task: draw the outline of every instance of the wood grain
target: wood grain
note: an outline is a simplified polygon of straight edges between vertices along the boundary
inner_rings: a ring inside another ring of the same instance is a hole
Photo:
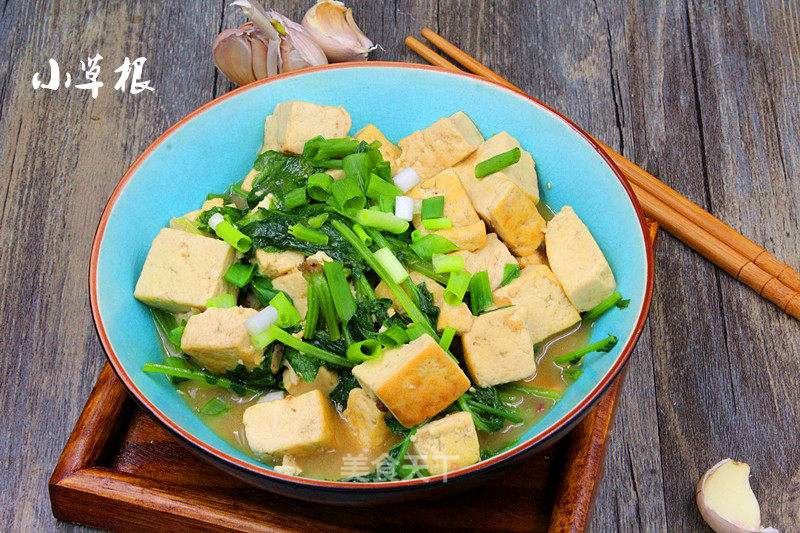
[[[191,110],[231,87],[209,62],[208,44],[221,26],[234,26],[244,21],[221,1],[161,2],[6,0],[0,8],[0,278],[0,316],[5,330],[0,342],[0,399],[6,431],[0,432],[0,518],[10,531],[55,530],[44,486],[104,360],[89,316],[86,279],[90,241],[104,204],[123,171],[159,133]],[[583,2],[360,0],[352,3],[360,26],[381,45],[374,59],[418,61],[402,40],[428,26],[529,93],[559,109],[587,131],[794,267],[800,266],[800,116],[796,108],[800,97],[800,8],[797,2]],[[590,531],[697,530],[703,526],[690,496],[701,472],[728,455],[752,463],[754,489],[763,502],[764,522],[788,528],[800,521],[800,459],[796,452],[800,423],[800,331],[797,324],[666,234],[657,247],[656,293],[648,325],[630,364]],[[53,57],[76,73],[78,60],[99,51],[106,59],[102,79],[113,86],[111,71],[127,55],[148,57],[145,69],[158,91],[152,95],[119,94],[107,86],[96,101],[79,91],[32,92],[29,78]],[[269,5],[297,19],[304,3],[279,0]]]

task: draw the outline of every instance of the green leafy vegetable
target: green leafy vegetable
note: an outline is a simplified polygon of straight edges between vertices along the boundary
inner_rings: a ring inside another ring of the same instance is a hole
[[[315,380],[319,369],[323,363],[321,360],[301,353],[299,351],[289,347],[284,347],[284,357],[295,372],[306,382],[311,383]]]
[[[217,398],[214,398],[209,401],[201,408],[200,408],[199,412],[205,415],[214,416],[224,413],[230,410],[232,408],[226,404],[222,401]]]
[[[504,267],[504,272],[500,287],[502,287],[508,284],[512,281],[520,276],[520,266],[516,263],[507,263]]]
[[[615,347],[618,342],[618,338],[613,335],[609,335],[606,339],[593,343],[572,352],[557,357],[554,362],[558,365],[569,364],[574,365],[580,363],[585,355],[595,352],[608,352]]]
[[[252,189],[247,198],[248,204],[252,208],[269,193],[273,193],[276,198],[285,198],[291,190],[307,186],[308,177],[317,172],[317,168],[305,158],[301,156],[281,153],[269,150],[259,155],[254,164],[254,168],[257,172],[253,180]]]
[[[337,406],[340,411],[343,411],[347,406],[348,397],[351,390],[360,386],[357,380],[350,371],[340,371],[338,375],[339,381],[335,388],[330,392],[329,397]]]
[[[590,322],[598,318],[613,307],[618,307],[619,309],[623,309],[627,307],[630,301],[631,300],[622,300],[622,296],[620,292],[616,291],[596,306],[587,312],[582,317],[583,322]]]

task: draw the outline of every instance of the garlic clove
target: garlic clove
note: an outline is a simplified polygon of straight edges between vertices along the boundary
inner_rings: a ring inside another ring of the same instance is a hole
[[[372,41],[362,32],[355,22],[350,8],[346,8],[342,1],[332,0],[320,0],[307,11],[302,21],[302,25],[314,40],[322,49],[330,61],[365,61],[369,52],[376,48]]]
[[[268,14],[271,23],[281,37],[281,44],[282,72],[288,72],[312,66],[323,65],[328,63],[326,55],[303,27],[284,16],[271,10]]]
[[[243,29],[226,29],[217,36],[213,44],[213,56],[216,65],[229,79],[240,86],[257,81],[253,71],[253,53],[250,40]]]
[[[773,528],[762,528],[759,504],[749,484],[750,468],[748,464],[734,461],[729,458],[721,461],[713,466],[703,475],[698,484],[696,495],[698,508],[705,521],[717,533],[779,533]]]

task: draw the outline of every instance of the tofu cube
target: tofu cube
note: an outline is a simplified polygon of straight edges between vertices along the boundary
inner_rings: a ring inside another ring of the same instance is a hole
[[[239,288],[223,279],[223,275],[236,260],[236,250],[223,241],[209,237],[169,228],[162,228],[156,236],[148,253],[134,291],[134,295],[137,299],[150,306],[172,312],[186,312],[194,308],[204,310],[208,299],[227,293],[237,296]]]
[[[303,318],[307,311],[307,282],[300,272],[295,269],[286,274],[280,276],[272,280],[273,288],[279,290],[286,292],[291,298],[296,309]]]
[[[288,393],[297,396],[313,390],[320,390],[324,395],[328,396],[338,384],[339,379],[337,374],[323,366],[319,368],[317,375],[313,382],[309,383],[304,380],[296,373],[292,367],[287,365],[282,375],[283,383]]]
[[[519,306],[513,306],[484,314],[476,317],[471,328],[462,338],[464,358],[469,372],[478,387],[487,387],[528,378],[536,372],[536,365],[532,339],[526,327],[526,308]]]
[[[320,135],[327,139],[345,137],[349,131],[352,124],[350,116],[341,106],[327,106],[298,101],[287,101],[277,105],[272,114],[265,121],[264,141],[261,152],[272,150],[297,154],[302,153],[305,143],[312,138]]]
[[[464,113],[460,111],[451,116],[440,119],[432,125],[425,129],[417,131],[398,142],[402,152],[397,162],[399,167],[412,167],[423,180],[431,178],[443,170],[452,166],[471,154],[484,139],[471,119]]]
[[[546,252],[550,267],[564,289],[567,296],[579,312],[589,311],[611,295],[616,290],[616,281],[609,265],[602,252],[588,229],[570,206],[564,206],[548,224],[545,239]]]
[[[525,320],[527,328],[531,335],[531,341],[535,344],[544,340],[548,337],[578,323],[581,319],[580,315],[569,300],[559,282],[547,266],[539,265],[531,265],[522,270],[519,277],[507,285],[498,289],[494,293],[494,300],[497,307],[511,304],[525,308],[527,312]]]
[[[334,429],[336,416],[335,409],[330,401],[318,389],[299,396],[290,396],[281,400],[256,404],[247,408],[244,413],[243,418],[246,439],[252,451],[258,454],[268,455],[289,454],[298,456],[311,454],[331,448],[336,442]]]
[[[487,242],[486,246],[473,252],[467,251],[461,251],[455,252],[451,255],[459,255],[464,258],[466,270],[473,274],[486,270],[488,273],[491,289],[494,290],[499,287],[503,279],[506,264],[516,264],[517,261],[500,239],[493,233],[487,234]]]
[[[293,251],[273,252],[267,252],[261,249],[257,249],[251,261],[257,265],[258,271],[261,275],[272,279],[283,275],[297,268],[305,259],[304,255],[298,252]]]
[[[427,277],[415,271],[411,271],[410,275],[412,282],[416,285],[424,282],[426,286],[433,296],[434,303],[440,310],[437,326],[437,331],[442,331],[447,327],[452,327],[460,334],[469,330],[472,324],[473,316],[467,305],[463,302],[457,306],[452,306],[446,303],[443,297],[445,288],[441,285]],[[375,288],[376,296],[380,298],[387,298],[393,300],[393,309],[398,312],[405,313],[402,307],[386,284],[382,280]]]
[[[362,389],[356,388],[350,391],[348,398],[347,407],[342,413],[355,439],[363,449],[372,450],[379,448],[389,437],[391,433],[385,421],[385,414],[379,409],[375,400]]]
[[[520,143],[513,137],[506,132],[502,132],[493,136],[479,145],[474,153],[453,167],[468,189],[480,181],[475,176],[475,169],[476,165],[490,158],[516,148],[521,148]],[[514,183],[531,198],[534,203],[538,203],[540,197],[536,170],[532,155],[525,150],[521,150],[521,156],[518,162],[505,168],[501,171],[505,177]],[[493,174],[486,177],[493,177]]]
[[[530,254],[522,257],[518,257],[517,260],[520,268],[524,268],[530,265],[544,265],[548,266],[548,263],[545,251],[541,247]]]
[[[369,143],[376,141],[381,143],[379,150],[385,161],[389,161],[392,175],[398,171],[397,160],[401,153],[400,147],[390,142],[380,130],[374,124],[368,124],[356,134],[355,139]]]
[[[224,374],[226,370],[233,370],[241,363],[250,371],[260,365],[265,351],[254,348],[244,322],[258,312],[254,309],[243,307],[220,308],[212,307],[199,314],[193,315],[188,319],[181,341],[181,349],[210,371],[217,374]]]
[[[406,193],[418,203],[427,198],[438,196],[444,196],[444,202],[443,217],[449,218],[452,224],[451,228],[440,230],[434,232],[450,240],[461,249],[476,250],[486,245],[486,228],[473,207],[466,190],[457,174],[453,171],[448,169],[427,180],[422,182]],[[413,219],[414,226],[424,234],[431,233],[424,228],[420,214],[414,214]]]
[[[446,416],[440,419],[424,425],[411,437],[411,452],[420,466],[428,470],[430,474],[434,475],[447,473],[476,463],[480,461],[480,448],[476,429],[471,414],[464,412],[458,412]]]
[[[539,213],[533,200],[501,171],[483,179],[479,180],[477,184],[468,189],[469,195],[478,214],[497,234],[516,256],[525,256],[534,252],[543,241],[546,222]]]
[[[428,335],[423,335],[412,342],[383,352],[381,356],[358,365],[351,370],[364,389],[378,398],[392,413],[403,426],[410,428],[437,414],[452,403],[470,388],[470,381],[454,360]]]
[[[249,172],[244,179],[240,187],[241,187],[243,191],[248,193],[252,191],[253,182],[254,178],[260,173],[254,168],[249,171]]]

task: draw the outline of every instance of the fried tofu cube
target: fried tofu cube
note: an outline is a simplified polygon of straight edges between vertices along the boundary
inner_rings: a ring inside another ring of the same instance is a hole
[[[303,318],[307,311],[307,282],[299,270],[294,269],[285,274],[275,278],[272,280],[273,288],[279,290],[283,291],[290,296],[296,309]]]
[[[254,168],[249,171],[249,172],[244,179],[240,187],[243,191],[248,193],[252,191],[253,182],[255,177],[260,173]]]
[[[302,379],[294,370],[291,366],[287,366],[284,370],[282,377],[285,388],[291,394],[297,396],[313,390],[320,390],[324,395],[328,396],[338,384],[339,380],[337,373],[330,370],[323,366],[319,368],[316,376],[313,382],[309,383]]]
[[[406,193],[417,202],[421,202],[425,199],[440,196],[444,197],[443,217],[450,219],[453,227],[433,232],[451,240],[459,249],[476,250],[486,245],[486,228],[473,207],[467,192],[458,176],[453,170],[448,169],[441,172],[432,178],[422,182]],[[420,230],[424,234],[431,233],[425,229],[420,214],[415,214],[412,221],[416,229]]]
[[[564,206],[548,224],[545,239],[546,252],[550,267],[564,289],[567,296],[579,312],[589,311],[611,295],[616,290],[616,282],[608,262],[588,229],[570,206]]]
[[[319,135],[327,139],[345,137],[349,131],[352,124],[350,116],[341,106],[327,106],[298,101],[287,101],[277,105],[272,113],[265,121],[264,141],[261,152],[272,150],[297,154],[302,153],[305,143],[309,140]]]
[[[525,320],[533,344],[540,342],[552,335],[578,323],[581,319],[580,315],[568,299],[556,277],[547,266],[539,265],[531,265],[521,270],[520,276],[507,285],[494,291],[494,300],[497,307],[511,304],[525,308],[527,312]]]
[[[459,255],[464,258],[465,264],[465,270],[473,274],[486,270],[488,273],[491,289],[494,290],[499,287],[504,275],[505,265],[510,263],[514,265],[517,261],[500,239],[493,233],[487,234],[487,242],[486,246],[473,252],[467,251],[457,251],[450,255]]]
[[[267,455],[288,454],[299,456],[318,452],[333,447],[336,442],[334,428],[336,413],[332,403],[318,389],[298,396],[290,396],[281,400],[256,404],[246,409],[243,416],[246,440],[254,453]]]
[[[298,267],[305,259],[304,255],[298,252],[293,251],[273,252],[268,252],[258,248],[250,261],[257,265],[258,271],[261,275],[272,279],[283,275]]]
[[[412,167],[423,180],[431,178],[443,170],[452,166],[471,154],[484,139],[471,119],[464,113],[460,111],[451,116],[440,119],[432,125],[425,129],[417,131],[398,142],[402,152],[397,161],[399,167]]]
[[[501,132],[488,139],[479,145],[474,153],[458,164],[454,168],[468,190],[479,181],[475,176],[475,167],[480,163],[490,158],[516,148],[521,148],[520,143],[513,137],[506,132]],[[534,203],[538,203],[540,197],[536,170],[532,156],[526,151],[521,149],[520,161],[501,170],[502,175],[514,183],[531,198]],[[486,177],[493,177],[493,174]]]
[[[532,339],[526,327],[526,308],[518,306],[514,306],[493,311],[476,317],[471,328],[462,338],[464,358],[470,375],[479,387],[487,387],[528,378],[536,372],[536,365]]]
[[[428,335],[423,335],[410,343],[387,350],[377,358],[369,360],[353,368],[352,372],[364,389],[378,398],[404,426],[410,428],[437,414],[452,403],[470,388],[470,381],[453,359]]]
[[[401,153],[400,147],[390,142],[380,130],[374,124],[368,124],[356,134],[355,139],[369,143],[376,141],[381,143],[379,150],[385,161],[390,162],[391,174],[393,175],[398,171],[397,160]]]
[[[536,250],[530,254],[522,257],[518,257],[517,260],[520,268],[524,268],[530,265],[548,265],[546,254],[544,250],[540,246],[540,248]]]
[[[471,415],[465,411],[451,414],[422,426],[411,438],[411,451],[418,463],[432,475],[447,473],[476,463],[480,461],[480,448],[476,429]]]
[[[379,409],[375,400],[362,389],[356,388],[350,391],[348,398],[347,407],[342,413],[355,439],[363,449],[375,449],[381,446],[389,437],[390,431],[385,421],[385,414]]]
[[[463,302],[457,306],[452,306],[444,301],[443,297],[445,288],[440,284],[421,274],[415,271],[411,271],[410,276],[412,281],[416,286],[424,282],[433,297],[434,305],[440,308],[440,312],[437,324],[437,330],[442,331],[447,327],[452,327],[460,334],[467,331],[471,327],[473,316],[467,305]],[[402,307],[386,284],[382,280],[375,288],[376,296],[380,298],[387,298],[393,300],[393,309],[398,312],[404,312]]]
[[[148,253],[134,291],[134,295],[137,299],[150,306],[172,312],[186,312],[194,308],[204,310],[208,299],[226,293],[238,295],[238,288],[222,278],[226,271],[236,260],[236,251],[224,241],[196,234],[169,228],[162,228],[156,236]]]
[[[243,364],[249,371],[260,365],[265,351],[254,348],[244,322],[258,312],[254,309],[243,307],[220,308],[210,307],[203,312],[192,316],[188,319],[181,341],[181,349],[208,370],[217,374],[222,374],[226,371],[235,369],[239,364]]]
[[[491,227],[516,256],[525,256],[534,252],[543,241],[546,222],[539,213],[533,200],[513,182],[505,177],[502,171],[477,181],[479,182],[467,190],[476,211],[489,227]]]

